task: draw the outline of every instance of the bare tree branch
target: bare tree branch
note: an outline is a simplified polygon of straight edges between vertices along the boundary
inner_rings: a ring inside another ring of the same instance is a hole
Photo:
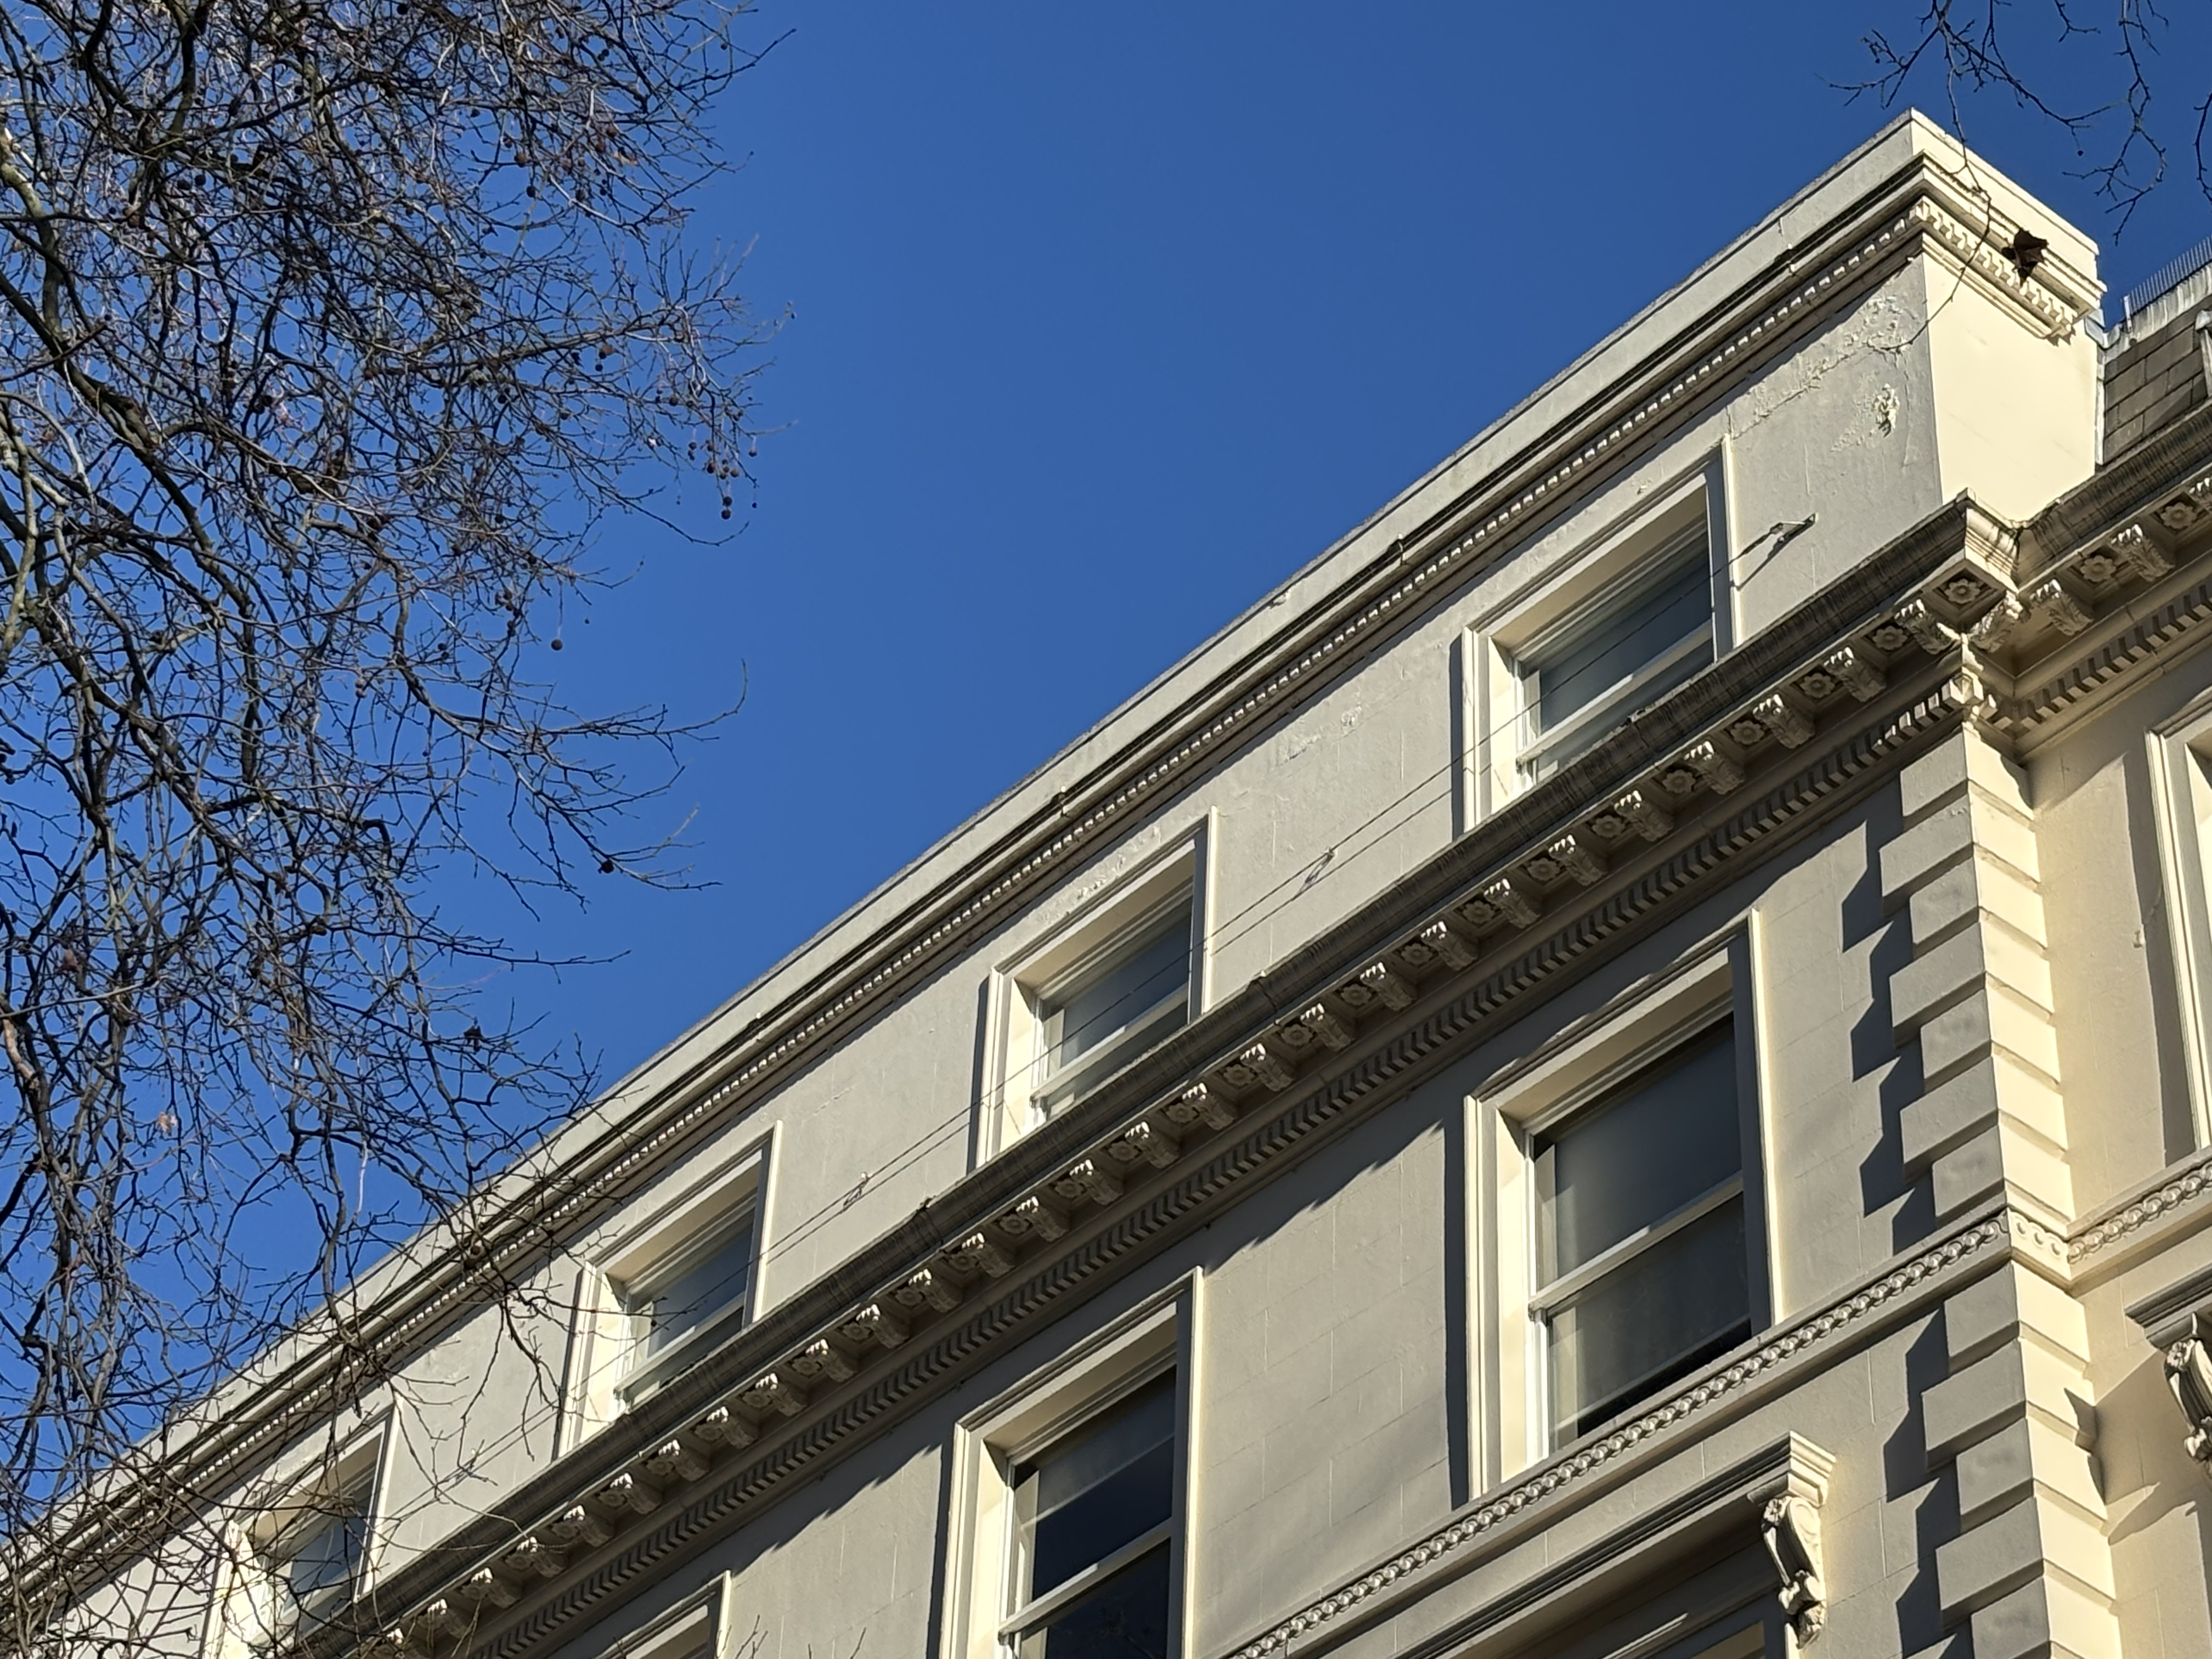
[[[632,839],[628,757],[680,735],[659,711],[577,715],[531,674],[546,616],[582,583],[596,527],[696,470],[713,481],[725,520],[750,477],[754,328],[732,288],[732,264],[686,241],[684,204],[715,164],[702,125],[710,100],[756,59],[732,46],[726,0],[26,0],[0,10],[0,1055],[13,1111],[0,1115],[0,1518],[8,1558],[58,1547],[42,1520],[404,1231],[447,1209],[580,1097],[588,1070],[486,1004],[479,982],[528,956],[424,902],[441,872],[569,891],[591,871],[659,879],[655,842]],[[265,1243],[280,1228],[310,1245],[295,1271],[272,1266]],[[52,1609],[21,1607],[9,1642],[39,1646]]]
[[[1964,134],[1966,100],[1996,93],[2064,132],[2083,165],[2075,176],[2087,179],[2113,213],[2116,234],[2124,230],[2144,198],[2166,178],[2173,136],[2160,125],[2155,88],[2160,72],[2159,39],[2169,23],[2151,0],[2108,0],[2110,13],[2101,21],[2084,21],[2083,0],[2039,0],[2027,14],[2046,22],[2050,34],[2023,54],[2014,27],[2020,9],[2003,0],[1925,0],[1906,32],[1894,39],[1877,28],[1863,38],[1873,64],[1869,77],[1843,85],[1852,96],[1871,95],[1888,107],[1931,80],[1940,82],[1952,130]],[[2198,187],[2212,200],[2205,143],[2212,88],[2191,105],[2196,118],[2191,137]]]

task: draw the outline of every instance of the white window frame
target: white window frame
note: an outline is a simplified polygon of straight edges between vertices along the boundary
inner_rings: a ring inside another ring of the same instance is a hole
[[[1164,1529],[1169,1553],[1169,1654],[1182,1654],[1188,1629],[1193,1471],[1197,1468],[1194,1401],[1199,1396],[1197,1328],[1200,1279],[1194,1270],[1060,1358],[962,1419],[954,1431],[948,1510],[948,1590],[941,1652],[956,1659],[1009,1659],[1020,1629],[1027,1628],[1158,1544]],[[1176,1455],[1173,1511],[1169,1522],[1020,1609],[1009,1608],[1015,1552],[1014,1470],[1164,1374],[1175,1376]]]
[[[1531,711],[1528,665],[1556,643],[1571,635],[1612,602],[1654,576],[1699,526],[1703,527],[1711,594],[1711,641],[1715,661],[1736,645],[1728,489],[1729,450],[1725,442],[1680,473],[1649,489],[1629,511],[1546,567],[1540,575],[1512,589],[1467,627],[1456,645],[1461,770],[1457,819],[1464,831],[1544,777],[1522,765],[1531,747],[1540,754],[1601,718],[1622,719],[1636,704],[1633,685],[1578,712],[1554,731],[1529,740]],[[1648,684],[1655,668],[1636,682]]]
[[[598,1659],[729,1659],[732,1636],[732,1577],[726,1571],[600,1652]]]
[[[1615,726],[1638,705],[1644,689],[1698,652],[1717,661],[1717,615],[1711,607],[1711,542],[1707,526],[1693,519],[1664,538],[1626,574],[1589,596],[1553,627],[1513,653],[1520,715],[1514,762],[1518,775],[1529,784],[1541,780],[1558,766],[1549,757],[1563,746],[1584,740],[1591,728]],[[1616,685],[1598,695],[1549,731],[1534,730],[1542,659],[1570,644],[1586,629],[1631,609],[1660,576],[1682,564],[1693,544],[1698,546],[1706,569],[1709,607],[1703,622]]]
[[[1765,1147],[1768,1139],[1760,1072],[1752,922],[1747,920],[1663,976],[1577,1025],[1493,1078],[1467,1102],[1476,1161],[1468,1234],[1478,1251],[1468,1312],[1481,1383],[1471,1405],[1480,1482],[1486,1486],[1506,1480],[1572,1442],[1552,1442],[1543,1316],[1579,1286],[1741,1193],[1745,1208],[1750,1322],[1754,1334],[1771,1325],[1777,1299]],[[1723,1021],[1732,1020],[1743,1158],[1739,1174],[1577,1270],[1544,1285],[1536,1280],[1538,1208],[1533,1141],[1540,1134]]]
[[[224,1528],[217,1593],[211,1601],[210,1626],[201,1650],[214,1659],[252,1659],[284,1651],[290,1638],[278,1632],[266,1645],[258,1645],[248,1626],[265,1624],[252,1604],[268,1596],[270,1582],[289,1558],[272,1553],[306,1516],[359,1483],[368,1490],[363,1540],[349,1601],[368,1595],[375,1581],[387,1500],[387,1452],[392,1438],[387,1414],[355,1431],[300,1467],[274,1483],[277,1496],[260,1504],[250,1516]]]
[[[1188,1025],[1205,1013],[1209,996],[1209,853],[1214,841],[1211,812],[1194,825],[1078,900],[1071,914],[1053,926],[1042,939],[994,968],[989,1000],[994,1029],[987,1035],[986,1051],[992,1058],[978,1115],[975,1158],[981,1164],[1040,1126],[1038,1098],[1073,1071],[1091,1070],[1101,1081],[1146,1050],[1120,1042],[1102,1043],[1060,1073],[1045,1074],[1040,1003],[1166,912],[1187,904],[1190,926]],[[1155,1004],[1125,1024],[1137,1025]]]
[[[2212,1144],[2212,692],[2206,692],[2151,730],[2147,738],[2156,809],[2157,837],[2168,901],[2166,909],[2196,1146]]]
[[[764,1305],[763,1278],[769,1251],[772,1182],[779,1126],[752,1127],[747,1138],[710,1148],[654,1185],[611,1231],[584,1249],[576,1273],[559,1448],[564,1453],[704,1357],[730,1335],[755,1322]],[[648,1328],[646,1316],[633,1309],[652,1289],[728,1233],[747,1212],[750,1217],[751,1260],[744,1296],[648,1359],[641,1359]]]

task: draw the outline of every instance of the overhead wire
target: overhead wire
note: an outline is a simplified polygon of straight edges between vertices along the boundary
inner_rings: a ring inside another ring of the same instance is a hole
[[[1462,767],[1477,763],[1498,737],[1525,718],[1525,711],[1518,710],[1463,743],[1443,765],[1419,778],[1337,837],[1318,854],[1218,921],[1207,945],[1217,951],[1243,940],[1304,896],[1315,885],[1385,843],[1418,814],[1450,798]],[[892,1152],[884,1167],[866,1171],[860,1182],[783,1228],[773,1246],[764,1240],[755,1272],[783,1257],[890,1181],[971,1127],[979,1111],[1000,1109],[1020,1075],[1035,1068],[991,1067],[1003,1073],[952,1112]],[[563,1408],[552,1404],[535,1419],[526,1416],[489,1443],[475,1443],[465,1466],[447,1480],[466,1478],[486,1455],[510,1449]],[[1092,1030],[1156,986],[1165,987],[1177,969],[1165,966],[1125,991],[1075,1029],[1078,1035]],[[1778,533],[1784,543],[1812,525],[1810,518],[1796,525],[1778,524],[1728,561],[1731,568]],[[434,1475],[411,1512],[451,1500]],[[1365,842],[1359,839],[1402,807],[1407,815]],[[590,1380],[603,1378],[603,1368],[594,1366]],[[569,1310],[571,1323],[583,1310]],[[1187,957],[1180,972],[1191,972]]]
[[[1313,886],[1388,839],[1416,814],[1450,799],[1462,767],[1480,763],[1460,744],[1460,750],[1335,838],[1322,852],[1255,896],[1236,912],[1216,921],[1209,947],[1218,951],[1241,941],[1305,895]],[[894,1152],[884,1169],[869,1170],[862,1182],[782,1230],[779,1243],[762,1254],[764,1265],[811,1237],[834,1214],[843,1214],[886,1177],[902,1171],[953,1139],[974,1122],[977,1112],[1002,1109],[1020,1073],[1009,1066],[962,1105]],[[1079,1031],[1111,1017],[1157,982],[1163,990],[1171,969],[1163,969],[1103,1007]],[[1486,752],[1492,740],[1524,718],[1521,710],[1480,733],[1474,746],[1477,754]],[[1406,819],[1356,848],[1350,845],[1401,806],[1408,808]],[[1566,690],[1599,669],[1595,662],[1559,683]],[[1443,787],[1424,794],[1442,781]]]

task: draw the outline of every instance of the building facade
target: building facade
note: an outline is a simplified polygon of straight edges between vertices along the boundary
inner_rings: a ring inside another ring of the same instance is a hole
[[[2093,243],[1918,116],[1905,117],[1770,216],[1040,770],[613,1090],[595,1110],[216,1400],[84,1522],[83,1572],[17,1586],[190,1659],[285,1652],[479,1659],[982,1659],[1753,1656],[2212,1655],[2212,443],[2200,270],[2103,327]]]

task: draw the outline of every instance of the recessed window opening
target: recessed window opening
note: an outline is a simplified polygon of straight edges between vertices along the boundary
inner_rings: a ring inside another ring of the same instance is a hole
[[[623,1290],[623,1306],[635,1323],[635,1339],[631,1352],[632,1375],[624,1382],[623,1394],[633,1400],[670,1373],[669,1358],[709,1332],[725,1331],[744,1322],[749,1307],[755,1255],[754,1210],[751,1204],[652,1267]]]
[[[260,1552],[267,1605],[259,1639],[251,1644],[258,1650],[273,1650],[298,1631],[323,1625],[356,1595],[367,1549],[374,1489],[374,1470],[365,1471],[332,1494],[308,1500]]]
[[[1192,996],[1192,904],[1187,887],[1033,993],[1037,1050],[1031,1105],[1034,1125],[1056,1116],[1126,1062],[1188,1023]]]
[[[1000,1629],[1001,1643],[1021,1659],[1075,1659],[1090,1655],[1166,1655],[1170,1622],[1170,1552],[1178,1518],[1174,1373],[1157,1376],[1032,1454],[1015,1459],[1011,1473],[1013,1519],[1007,1614]]]
[[[1534,1180],[1534,1291],[1530,1315],[1544,1331],[1539,1358],[1545,1376],[1553,1445],[1566,1443],[1748,1338],[1751,1330],[1742,1137],[1733,1021],[1723,1019],[1529,1139]]]
[[[1553,635],[1518,656],[1516,665],[1522,683],[1523,737],[1517,765],[1526,779],[1542,777],[1587,750],[1617,726],[1708,666],[1716,658],[1713,599],[1706,528],[1700,523],[1685,530],[1632,576],[1593,602]]]

